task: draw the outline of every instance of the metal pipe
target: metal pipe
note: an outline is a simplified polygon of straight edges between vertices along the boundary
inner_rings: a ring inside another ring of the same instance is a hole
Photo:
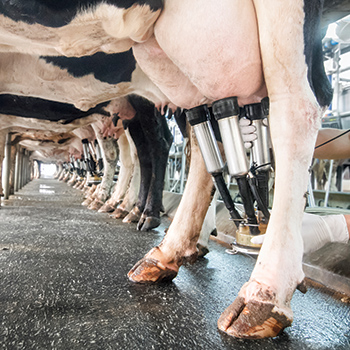
[[[186,157],[185,152],[186,144],[186,140],[184,137],[182,147],[181,165],[180,186],[180,193],[182,194],[184,190],[185,173],[186,163]]]
[[[340,45],[339,43],[337,48],[334,52],[333,63],[336,67],[335,72],[335,77],[333,89],[332,114],[338,119],[339,126],[341,130],[342,128],[342,123],[339,110],[340,98]]]
[[[330,165],[328,177],[328,181],[325,196],[324,203],[324,207],[327,207],[328,205],[329,196],[330,192],[331,184],[332,173],[333,169],[334,161],[332,158],[330,161]]]
[[[18,188],[19,190],[23,187],[22,182],[23,172],[22,174],[23,168],[23,153],[24,151],[21,147],[20,151],[20,155],[19,168],[19,173]]]
[[[17,150],[16,152],[15,163],[15,172],[14,187],[14,191],[17,192],[19,188],[19,180],[20,162],[20,150],[19,146],[16,146]]]
[[[9,132],[6,136],[5,144],[4,157],[5,155],[4,162],[4,167],[3,171],[4,179],[4,199],[8,199],[9,197],[10,188],[9,183],[10,176],[11,158],[11,135]]]
[[[21,187],[22,189],[25,185],[25,165],[26,151],[27,150],[23,149],[22,162],[21,181]]]
[[[223,177],[223,173],[224,163],[221,157],[220,151],[215,138],[213,130],[210,123],[210,113],[206,105],[202,105],[186,111],[186,116],[194,131],[206,166],[208,172],[212,175],[216,185],[220,193],[225,205],[229,212],[233,220],[240,222],[243,220],[235,207],[230,194]]]

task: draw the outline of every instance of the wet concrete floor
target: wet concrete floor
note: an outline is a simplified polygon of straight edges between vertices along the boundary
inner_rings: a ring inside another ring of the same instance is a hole
[[[160,285],[135,285],[125,277],[129,270],[148,250],[161,241],[167,221],[159,229],[144,233],[138,232],[134,225],[126,225],[104,214],[93,212],[80,205],[82,198],[81,192],[53,179],[33,180],[9,200],[3,202],[0,211],[0,349],[224,349],[350,349],[350,298],[335,296],[323,290],[311,287],[305,295],[297,291],[292,302],[294,313],[293,325],[276,338],[257,341],[235,339],[218,332],[216,322],[221,313],[234,299],[243,283],[247,281],[256,261],[250,256],[225,254],[226,248],[214,242],[210,242],[210,252],[205,258],[193,265],[182,267],[176,279],[171,283]]]

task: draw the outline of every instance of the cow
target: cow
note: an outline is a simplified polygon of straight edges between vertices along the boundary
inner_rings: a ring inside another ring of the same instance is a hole
[[[102,147],[105,167],[102,182],[90,198],[84,201],[83,205],[89,205],[89,209],[99,209],[107,199],[111,190],[116,165],[117,155],[115,142],[121,138],[120,142],[125,148],[125,141],[124,128],[132,129],[131,142],[135,141],[142,157],[141,172],[141,187],[140,198],[137,205],[129,218],[124,222],[139,222],[138,229],[149,230],[160,225],[159,213],[162,207],[162,193],[165,169],[167,162],[167,155],[169,151],[171,142],[171,135],[166,125],[164,117],[160,118],[155,115],[155,105],[145,99],[134,96],[128,97],[129,102],[123,97],[113,100],[106,108],[106,103],[91,109],[87,112],[78,111],[73,106],[56,102],[23,96],[1,95],[0,99],[3,103],[1,108],[3,113],[8,113],[43,119],[62,120],[68,118],[64,122],[81,140],[92,141],[96,138]],[[75,129],[69,126],[71,121],[75,118],[82,118],[90,113],[96,117],[91,125]],[[134,122],[129,122],[128,126],[123,126],[121,120],[114,128],[109,114],[112,110],[114,114],[126,119],[134,118],[138,119],[136,128]],[[135,202],[135,186],[129,188],[129,194],[128,199],[133,206]],[[17,123],[28,128],[32,127],[24,117],[15,117]],[[128,188],[127,183],[120,181],[115,189],[122,188],[124,192]],[[10,124],[11,131],[15,131],[13,125],[15,121],[11,120],[12,124],[2,123],[7,133]],[[146,140],[151,138],[153,143],[158,140],[159,144],[148,146]],[[63,181],[69,181],[69,173],[67,173]],[[48,128],[55,129],[55,124],[50,123]],[[74,174],[70,181],[71,185],[75,179]],[[134,181],[140,180],[136,175]],[[134,108],[130,103],[134,103]],[[158,120],[162,126],[158,125]]]
[[[74,105],[78,109],[85,112],[99,104],[113,99],[131,94],[139,94],[153,101],[159,109],[163,103],[167,103],[166,98],[149,79],[138,66],[131,50],[115,54],[97,53],[91,56],[75,58],[77,57],[44,56],[25,54],[14,52],[0,54],[0,66],[3,73],[0,94],[35,97]]]
[[[52,134],[53,128],[56,134],[70,132],[77,128],[87,125],[97,120],[102,115],[110,115],[103,110],[103,106],[99,106],[87,112],[83,112],[74,108],[70,105],[57,103],[52,101],[46,101],[34,98],[21,97],[9,95],[0,95],[0,99],[2,104],[2,110],[0,113],[0,139],[5,139],[5,135],[9,132],[25,132],[28,130],[41,130],[42,134],[48,133]],[[0,158],[2,162],[4,152],[4,141],[0,145]]]
[[[219,329],[233,336],[252,338],[275,336],[292,323],[291,299],[296,287],[303,289],[301,222],[310,162],[321,115],[331,98],[331,92],[322,67],[320,45],[314,45],[318,35],[319,18],[322,12],[322,0],[291,0],[280,2],[269,0],[240,1],[236,0],[210,1],[171,1],[128,2],[110,1],[85,1],[86,10],[61,4],[58,8],[37,0],[30,8],[23,2],[6,4],[1,10],[4,15],[0,19],[0,51],[56,56],[60,55],[73,56],[91,55],[99,51],[109,53],[129,50],[133,45],[133,52],[142,69],[175,105],[189,109],[235,95],[240,105],[258,102],[268,95],[270,99],[270,125],[276,163],[276,181],[273,209],[264,243],[250,281],[243,286],[236,301],[223,313],[218,322]],[[130,271],[129,278],[136,282],[151,282],[174,279],[185,257],[196,255],[196,241],[208,206],[213,185],[211,177],[207,172],[193,132],[191,139],[192,152],[191,166],[184,196],[173,222],[161,244],[153,250]],[[197,218],[191,228],[193,214]]]
[[[135,44],[133,48],[136,59],[141,68],[170,99],[176,105],[189,109],[235,95],[240,106],[258,102],[268,95],[270,99],[270,127],[276,162],[276,176],[274,202],[265,240],[250,279],[242,288],[237,298],[219,318],[218,325],[220,330],[236,337],[249,338],[274,337],[291,324],[293,315],[289,303],[296,288],[305,291],[303,284],[302,258],[303,248],[300,231],[310,166],[317,133],[322,115],[331,101],[332,92],[323,69],[320,29],[321,2],[315,1],[296,1],[280,2],[255,0],[242,3],[238,1],[223,1],[219,3],[196,1],[165,1],[163,10],[154,28],[154,36],[144,43]],[[208,204],[211,185],[210,176],[204,174],[205,168],[202,163],[197,165],[197,169],[203,168],[200,177],[191,166],[184,198],[194,197],[204,205],[199,208],[194,199],[181,203],[174,221],[160,245],[152,250],[130,270],[129,277],[132,281],[142,283],[174,279],[185,257],[195,253],[196,229],[191,229],[186,225],[192,215],[203,218]],[[192,148],[192,162],[203,162],[194,139],[191,144]],[[177,84],[187,87],[183,94],[176,88]],[[161,75],[157,72],[168,72]]]
[[[124,114],[124,118],[129,118],[127,107],[134,113],[133,108],[120,101],[126,101],[123,96],[135,92],[153,100],[158,108],[162,109],[167,102],[166,98],[137,66],[131,50],[116,54],[97,53],[91,56],[77,58],[73,57],[41,56],[18,53],[3,53],[0,57],[0,64],[6,73],[3,80],[2,99],[10,98],[10,93],[21,94],[14,99],[25,101],[24,95],[71,104],[83,111],[90,111],[99,106],[110,104],[110,98],[114,98],[113,109],[106,107],[104,112],[116,115]],[[83,205],[89,205],[89,209],[99,209],[108,198],[113,179],[115,166],[105,160],[106,166],[103,179],[96,192],[84,201]],[[121,177],[116,187],[114,197],[120,198],[125,193],[130,178],[131,163],[124,156],[126,152],[122,152],[123,155]],[[135,203],[135,196],[138,190],[134,183],[129,189],[126,201],[122,209],[130,211]],[[103,142],[106,150],[107,141],[100,138],[108,133],[106,121],[104,117],[102,135],[98,127],[100,122],[96,121],[92,125],[97,136]],[[128,147],[122,127],[119,126],[118,131],[114,131],[114,138],[122,137],[118,142],[124,147]],[[14,105],[9,106],[7,102],[3,107],[4,113],[9,113],[14,109]],[[134,182],[138,182],[137,171],[138,167],[136,164]],[[155,186],[154,191],[161,193],[162,186]],[[75,180],[75,175],[68,183],[72,184]],[[76,117],[73,113],[68,122]],[[17,116],[22,106],[18,106]],[[114,155],[112,163],[115,163],[116,159]],[[69,173],[64,179],[68,181]],[[128,142],[133,142],[130,136]],[[138,163],[134,158],[133,164]],[[107,122],[111,125],[111,119]],[[114,142],[110,138],[108,142]],[[130,221],[136,221],[135,217]]]

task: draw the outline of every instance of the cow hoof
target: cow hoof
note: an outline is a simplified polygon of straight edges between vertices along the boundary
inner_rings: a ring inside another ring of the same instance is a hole
[[[104,203],[102,207],[98,210],[98,212],[103,213],[111,213],[116,209],[107,203]]]
[[[151,230],[159,226],[160,224],[160,218],[150,216],[146,217],[147,216],[142,215],[137,225],[137,230],[143,231],[143,232]]]
[[[290,326],[292,322],[291,318],[286,316],[284,311],[282,310],[272,302],[268,301],[270,297],[266,297],[267,301],[261,300],[261,294],[258,300],[249,300],[246,302],[242,296],[238,296],[232,304],[223,312],[218,321],[218,328],[222,331],[237,338],[258,339],[278,336],[283,330],[285,328]],[[265,292],[261,291],[259,292],[263,294]]]
[[[96,210],[97,211],[103,204],[104,203],[96,199],[88,206],[88,209],[92,210]]]
[[[178,266],[174,264],[170,264],[172,265],[162,263],[159,259],[162,255],[160,249],[156,247],[149,252],[145,257],[135,264],[133,268],[128,272],[128,277],[132,282],[139,283],[153,283],[168,282],[174,279],[178,272]],[[160,257],[157,260],[156,256]]]
[[[186,264],[193,264],[198,260],[199,254],[198,256],[198,251],[196,251],[196,252],[190,255],[186,256],[183,257],[183,262],[184,266]]]
[[[198,258],[201,258],[205,256],[205,255],[209,253],[209,249],[206,247],[198,243],[197,245],[198,253]]]
[[[141,217],[141,213],[139,209],[136,207],[134,207],[128,215],[123,219],[123,223],[130,223],[137,222],[139,221]]]
[[[184,256],[183,259],[183,264],[194,264],[199,258],[203,258],[209,251],[210,250],[206,247],[198,243],[197,244],[197,250],[193,253],[190,255]]]
[[[93,199],[91,198],[86,198],[82,203],[83,206],[88,206],[92,203]]]
[[[113,217],[117,219],[124,219],[129,213],[128,211],[121,208],[117,208],[117,210],[116,208],[112,214],[112,218]]]

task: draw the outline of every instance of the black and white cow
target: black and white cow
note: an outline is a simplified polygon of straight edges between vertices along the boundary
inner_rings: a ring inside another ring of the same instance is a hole
[[[218,322],[219,329],[237,337],[257,338],[275,336],[292,322],[291,298],[296,288],[303,289],[302,253],[303,247],[300,232],[309,168],[321,116],[331,99],[331,90],[323,69],[319,23],[322,9],[319,1],[293,1],[281,2],[256,0],[244,2],[227,0],[216,3],[208,1],[165,1],[164,9],[155,25],[155,36],[144,43],[134,45],[133,50],[138,63],[146,73],[175,104],[189,108],[235,95],[240,105],[258,102],[268,94],[270,101],[270,125],[276,163],[276,177],[274,203],[265,241],[250,280],[242,288],[237,299],[222,315]],[[206,175],[199,151],[195,151],[196,143],[192,141],[192,164],[202,171],[200,175],[191,167],[184,195],[188,200],[181,203],[174,221],[162,243],[147,254],[129,273],[129,278],[136,282],[167,280],[174,278],[185,257],[195,252],[196,230],[188,227],[192,215],[203,218],[206,211],[204,207],[199,207],[197,200],[208,205],[211,186],[210,177]],[[181,95],[176,84],[186,86]]]
[[[133,180],[132,186],[128,186],[130,181],[131,172],[118,181],[115,192],[120,194],[118,188],[125,193],[128,188],[128,195],[124,202],[124,209],[129,206],[136,206],[131,216],[125,222],[139,222],[138,227],[143,230],[147,230],[157,227],[160,223],[159,215],[162,207],[162,193],[167,156],[170,147],[171,139],[169,131],[164,138],[164,132],[167,128],[164,117],[156,117],[154,104],[140,97],[131,96],[127,99],[122,97],[111,102],[113,113],[127,119],[136,118],[137,120],[129,122],[128,129],[132,129],[132,134],[127,141],[122,121],[115,128],[109,114],[105,109],[106,103],[91,109],[87,112],[79,111],[71,105],[29,97],[6,95],[0,95],[2,118],[0,122],[1,133],[14,132],[23,132],[21,143],[26,145],[28,149],[34,148],[38,149],[48,147],[51,153],[58,148],[68,147],[72,148],[72,141],[62,142],[66,135],[58,135],[54,130],[72,132],[77,136],[74,141],[80,140],[79,144],[74,148],[80,150],[79,159],[82,152],[81,139],[92,142],[96,137],[101,147],[105,166],[102,181],[92,198],[88,203],[90,209],[99,209],[107,199],[111,190],[117,158],[116,141],[120,144],[121,148],[130,148],[129,144],[135,141],[138,153],[142,155],[141,169],[141,189],[139,200],[136,204],[136,198],[139,187],[134,182],[140,179],[137,175]],[[28,143],[28,138],[38,138],[32,147]],[[147,139],[153,141],[159,143],[148,146]],[[123,157],[122,162],[128,161],[130,155]],[[80,127],[76,128],[77,120],[81,121]],[[49,140],[51,137],[51,143],[45,143],[43,139]],[[125,170],[122,163],[121,173],[124,174]],[[159,128],[158,123],[164,124]],[[135,158],[134,163],[139,162]],[[32,136],[28,136],[30,131]],[[55,142],[55,138],[60,140]],[[129,169],[133,170],[133,166]]]
[[[35,148],[42,150],[49,145],[51,149],[56,144],[61,147],[69,147],[73,133],[84,128],[89,125],[96,122],[101,119],[109,117],[109,113],[104,110],[104,106],[100,105],[87,112],[80,111],[71,105],[29,97],[16,96],[10,95],[0,95],[1,106],[0,117],[0,134],[3,140],[7,133],[18,133],[22,134],[22,140],[18,141],[29,143],[28,139],[36,139],[36,143]],[[4,143],[0,143],[0,158],[3,159]],[[75,148],[82,148],[80,144]],[[108,142],[104,140],[104,143]]]
[[[175,105],[185,108],[191,108],[227,97],[236,96],[240,105],[258,102],[268,94],[270,101],[270,125],[276,160],[276,177],[273,209],[264,243],[250,281],[243,286],[236,301],[223,313],[218,323],[220,329],[234,336],[255,338],[274,336],[292,323],[291,298],[296,288],[301,285],[304,277],[301,264],[303,248],[300,230],[308,173],[320,118],[332,95],[322,68],[321,45],[314,44],[319,40],[319,23],[322,7],[322,0],[290,0],[279,2],[272,0],[225,0],[214,2],[210,0],[176,1],[93,1],[58,3],[37,0],[30,7],[23,1],[2,2],[0,8],[0,50],[4,52],[18,52],[42,55],[85,56],[101,51],[108,53],[127,51],[133,45],[133,52],[142,69]],[[173,279],[185,257],[196,254],[196,244],[202,222],[209,204],[212,181],[206,170],[196,141],[193,137],[191,167],[185,192],[175,218],[164,240],[131,270],[128,277],[137,283]]]
[[[91,56],[75,58],[43,56],[15,53],[3,53],[0,57],[1,65],[5,73],[3,83],[2,97],[5,102],[2,107],[2,113],[20,115],[27,106],[28,110],[23,112],[24,116],[32,111],[37,111],[37,117],[44,119],[65,119],[66,124],[77,118],[83,118],[87,113],[81,113],[76,109],[72,109],[71,104],[78,108],[91,114],[98,103],[107,101],[114,97],[113,108],[106,107],[107,103],[98,105],[101,111],[104,106],[103,112],[130,118],[129,114],[134,115],[136,111],[129,105],[129,112],[121,102],[126,100],[122,96],[132,93],[141,95],[153,100],[158,108],[162,109],[168,100],[137,66],[131,50],[116,54],[97,53]],[[105,117],[101,126],[101,119],[95,121],[92,125],[98,138],[103,145],[104,153],[111,152],[109,157],[105,157],[106,164],[102,183],[91,197],[83,202],[91,209],[99,209],[108,198],[113,181],[116,154],[111,143],[108,147],[106,138],[102,138],[101,130],[106,134],[106,119]],[[128,195],[122,206],[123,210],[129,212],[135,203],[135,197],[138,187],[135,182],[139,181],[137,170],[136,159],[132,161],[128,152],[122,150],[122,166],[120,180],[115,189],[112,201],[116,198],[115,205],[125,194],[128,187]],[[52,112],[50,116],[43,113],[35,106],[30,105],[32,101],[42,101],[41,109],[48,110],[46,104],[52,108]],[[51,104],[42,100],[9,95],[9,93],[38,97],[56,101]],[[126,141],[127,136],[117,131],[117,138],[122,137],[118,142],[125,148],[130,148]],[[164,160],[161,165],[152,164],[155,170],[166,166]],[[133,168],[135,169],[132,186],[128,186]],[[157,186],[152,190],[161,193],[162,186]],[[147,123],[142,126],[145,131],[151,124]],[[153,162],[158,162],[162,157],[154,157]],[[60,110],[64,111],[65,107],[68,111],[60,115]],[[130,135],[128,142],[133,143]],[[63,102],[66,104],[59,104],[55,102]],[[70,182],[74,182],[74,175]],[[135,153],[130,154],[135,158]],[[136,220],[135,214],[132,220]],[[21,119],[25,125],[25,120]],[[113,139],[108,141],[113,143]],[[140,225],[145,227],[149,225]],[[71,111],[71,115],[67,115]]]

